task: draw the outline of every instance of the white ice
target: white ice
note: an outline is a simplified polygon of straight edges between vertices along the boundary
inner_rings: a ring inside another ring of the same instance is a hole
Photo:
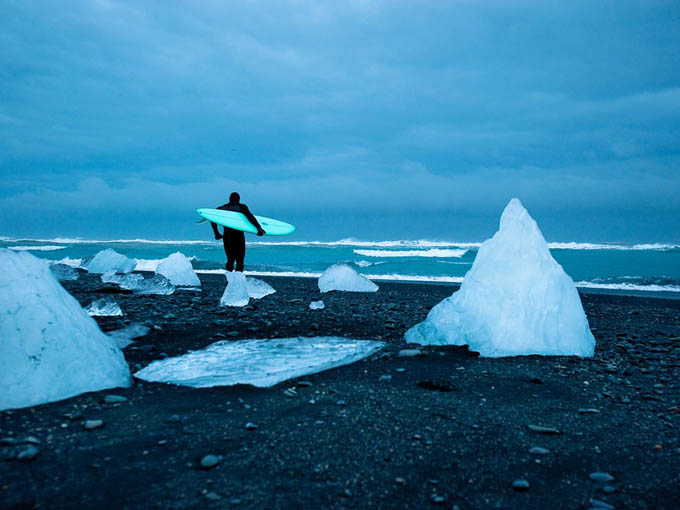
[[[139,282],[145,278],[139,273],[119,274],[111,271],[105,273],[101,276],[101,280],[105,283],[113,283],[119,285],[122,289],[131,290],[135,289],[139,284]]]
[[[247,291],[250,298],[256,299],[260,299],[268,295],[272,294],[276,292],[274,288],[263,280],[258,279],[250,277],[246,277],[246,281]]]
[[[60,263],[50,265],[50,270],[55,278],[59,280],[66,281],[73,281],[78,279],[79,275],[75,269],[68,265]]]
[[[335,290],[340,291],[365,292],[377,292],[378,286],[370,280],[356,271],[348,265],[340,263],[332,265],[323,272],[318,281],[318,286],[321,292],[327,292]]]
[[[155,272],[167,278],[173,285],[177,286],[198,287],[201,283],[193,268],[192,264],[188,258],[180,252],[176,252],[161,260],[156,268]]]
[[[118,273],[129,273],[135,268],[136,262],[110,248],[98,252],[98,253],[92,257],[85,260],[83,266],[88,272],[92,273],[103,274],[112,271]]]
[[[309,308],[313,310],[324,309],[325,307],[323,300],[319,300],[315,301],[311,301],[309,307]]]
[[[136,287],[132,289],[134,293],[138,294],[147,295],[153,294],[154,295],[169,295],[174,293],[176,289],[175,287],[168,279],[161,275],[157,274],[151,278],[147,278],[139,281]]]
[[[238,384],[247,384],[259,387],[269,387],[288,379],[316,373],[355,362],[371,355],[382,348],[382,342],[333,337],[298,337],[278,339],[260,339],[217,342],[204,349],[173,358],[155,361],[134,375],[139,378],[151,382],[162,382],[194,387],[228,386]]]
[[[108,332],[107,334],[115,341],[119,348],[124,348],[133,343],[135,339],[145,336],[149,332],[150,328],[139,323],[133,323],[120,329]]]
[[[242,307],[247,305],[249,301],[249,295],[246,280],[246,276],[241,272],[226,272],[227,285],[220,302],[220,306],[225,306]]]
[[[106,283],[113,283],[119,285],[119,287],[126,290],[130,290],[137,294],[147,294],[168,295],[174,293],[175,287],[168,279],[161,275],[154,275],[153,277],[145,279],[142,275],[137,273],[131,274],[120,274],[111,272],[107,272],[101,276],[102,281]]]
[[[121,316],[124,314],[116,301],[110,298],[102,298],[94,301],[85,309],[90,316]]]
[[[536,223],[517,199],[512,199],[501,216],[499,232],[480,246],[475,260],[458,291],[432,308],[425,321],[406,331],[405,339],[412,343],[439,345],[464,345],[486,357],[495,357],[538,354],[543,355],[573,355],[585,357],[593,355],[595,343],[577,291],[573,281],[553,258]]]
[[[116,387],[128,387],[131,382],[128,366],[121,351],[110,338],[102,333],[96,323],[70,294],[64,290],[53,276],[45,262],[26,252],[15,252],[0,248],[0,360],[0,409],[19,408],[59,400],[87,392]]]

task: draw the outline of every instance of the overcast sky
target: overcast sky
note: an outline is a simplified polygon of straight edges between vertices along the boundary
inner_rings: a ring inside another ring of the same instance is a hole
[[[511,197],[519,197],[551,241],[680,241],[680,3],[649,0],[617,1],[340,1],[59,1],[1,0],[0,39],[0,236],[77,236],[95,238],[210,238],[210,228],[195,224],[194,208],[218,206],[236,189],[253,212],[296,223],[296,239],[417,239],[482,240],[495,232],[502,209]]]

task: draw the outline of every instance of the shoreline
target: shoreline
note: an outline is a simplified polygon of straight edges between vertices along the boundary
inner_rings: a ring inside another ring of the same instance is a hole
[[[262,276],[277,292],[241,308],[219,308],[225,278],[217,275],[201,275],[202,292],[179,291],[167,296],[139,296],[102,284],[97,275],[81,274],[80,279],[63,285],[83,305],[105,296],[115,299],[126,314],[121,317],[96,318],[105,333],[135,321],[151,325],[150,332],[123,350],[133,373],[157,359],[181,355],[220,342],[256,338],[341,336],[386,342],[383,350],[361,361],[266,388],[246,386],[191,388],[136,380],[131,388],[104,390],[30,408],[0,412],[0,446],[0,508],[124,508],[133,510],[198,508],[271,509],[308,508],[356,509],[505,508],[517,509],[588,508],[593,499],[621,508],[671,510],[680,496],[680,437],[680,348],[679,300],[580,293],[597,344],[594,358],[525,356],[510,358],[480,358],[463,348],[408,346],[403,339],[404,331],[423,319],[432,307],[453,292],[455,285],[384,282],[376,293],[320,293],[313,279]],[[31,438],[40,452],[31,462],[16,461],[14,442]],[[514,480],[527,479],[531,487],[522,493],[511,488]],[[201,459],[212,454],[219,460],[213,468],[201,468]],[[555,428],[559,433],[545,434],[531,430],[529,424]],[[608,482],[595,482],[590,475],[602,471],[614,478]],[[407,347],[421,350],[418,356],[402,357],[398,352]],[[84,427],[86,420],[102,420],[102,427],[89,431]],[[309,301],[324,299],[325,309],[309,310]],[[118,395],[126,400],[107,403],[105,395]],[[538,446],[548,453],[529,453]]]

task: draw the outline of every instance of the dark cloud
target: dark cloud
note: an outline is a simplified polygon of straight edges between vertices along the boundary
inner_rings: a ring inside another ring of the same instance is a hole
[[[194,208],[219,202],[231,189],[238,189],[255,210],[299,223],[299,237],[484,237],[494,229],[500,209],[513,195],[521,198],[555,240],[677,240],[679,236],[680,193],[680,10],[674,2],[650,1],[605,2],[473,1],[439,2],[177,2],[88,2],[6,2],[0,25],[0,235],[199,236],[190,224]],[[122,220],[113,226],[96,221],[100,214],[114,214]]]

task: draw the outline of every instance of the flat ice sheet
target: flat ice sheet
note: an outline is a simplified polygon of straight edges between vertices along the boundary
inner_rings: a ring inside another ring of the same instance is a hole
[[[136,373],[135,377],[151,382],[162,382],[193,387],[229,386],[239,384],[247,384],[259,387],[270,387],[288,379],[316,373],[355,362],[371,355],[383,348],[383,342],[336,337],[296,337],[279,339],[255,339],[236,341],[220,341],[198,351],[191,352],[182,356],[155,361]]]

